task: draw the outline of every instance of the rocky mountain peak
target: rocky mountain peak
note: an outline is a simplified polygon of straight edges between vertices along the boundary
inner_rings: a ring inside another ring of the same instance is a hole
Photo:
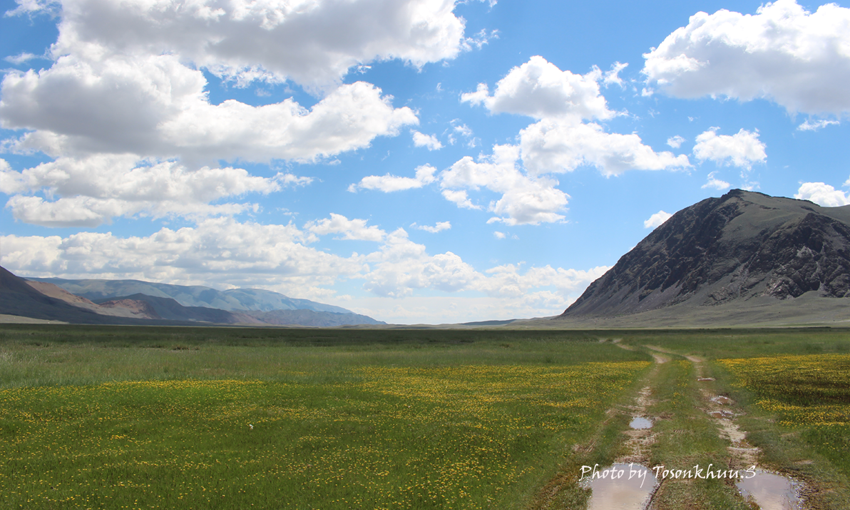
[[[637,313],[685,303],[698,306],[708,306],[761,297],[768,297],[781,300],[798,297],[805,293],[814,292],[823,297],[841,298],[850,296],[850,207],[824,208],[811,202],[777,197],[741,190],[733,190],[719,198],[709,198],[678,212],[651,233],[604,275],[589,286],[585,292],[562,316],[592,315],[607,316]]]

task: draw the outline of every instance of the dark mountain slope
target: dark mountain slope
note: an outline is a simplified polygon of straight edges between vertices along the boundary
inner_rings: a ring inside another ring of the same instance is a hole
[[[372,319],[368,316],[350,313],[341,313],[317,311],[301,309],[302,310],[277,310],[265,312],[253,311],[245,313],[264,323],[274,325],[296,325],[314,327],[332,327],[348,325],[377,325],[386,323]]]
[[[152,322],[132,318],[101,315],[91,309],[74,306],[62,299],[46,295],[34,288],[25,280],[0,267],[0,314],[81,324],[151,324]]]
[[[260,322],[246,314],[205,307],[185,307],[172,298],[156,297],[143,294],[135,294],[112,300],[101,301],[99,305],[109,307],[119,305],[121,301],[143,303],[147,305],[150,314],[157,318],[176,321],[195,321],[219,324],[259,324]]]
[[[561,315],[565,318],[587,316],[608,317],[638,313],[680,305],[703,307],[770,298],[777,301],[797,298],[806,294],[835,299],[850,296],[850,207],[824,208],[807,201],[771,197],[758,193],[734,190],[721,197],[706,199],[677,213],[643,240],[602,277],[590,285],[583,295]]]

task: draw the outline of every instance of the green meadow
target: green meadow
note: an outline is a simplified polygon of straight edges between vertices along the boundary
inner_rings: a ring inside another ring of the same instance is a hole
[[[658,401],[659,431],[692,431],[688,457],[674,434],[661,434],[652,451],[652,461],[671,465],[703,457],[722,463],[724,446],[698,409],[696,379],[684,361],[656,367],[646,345],[705,358],[720,390],[742,402],[752,439],[764,452],[764,462],[809,481],[822,495],[813,499],[816,508],[840,508],[841,486],[849,480],[850,334],[842,330],[660,331],[414,330],[211,328],[154,328],[3,325],[0,338],[0,508],[583,508],[588,494],[576,484],[580,465],[610,462],[619,454],[629,415],[620,411],[643,385],[652,384]],[[707,486],[698,501],[738,501],[729,486]],[[671,491],[658,501],[672,509],[681,498]]]

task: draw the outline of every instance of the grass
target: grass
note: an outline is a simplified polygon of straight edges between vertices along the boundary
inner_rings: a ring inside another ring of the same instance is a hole
[[[760,462],[809,483],[813,508],[848,508],[848,377],[850,335],[841,330],[580,331],[201,328],[6,325],[0,328],[0,490],[4,495],[0,508],[584,508],[589,494],[576,484],[582,465],[608,465],[623,452],[630,414],[625,410],[641,387],[651,385],[653,402],[646,412],[657,419],[648,464],[682,468],[701,465],[727,466],[726,445],[703,410],[693,365],[680,358],[652,367],[644,344],[702,357],[716,393],[729,393],[748,413],[737,421],[764,453]],[[669,480],[658,494],[657,508],[747,508],[732,484],[714,480]],[[599,340],[613,338],[638,350],[629,351]]]
[[[0,350],[0,489],[9,508],[207,508],[520,508],[564,460],[565,446],[584,440],[595,428],[605,410],[649,364],[645,356],[572,335],[533,337],[529,333],[437,335],[421,332],[342,335],[336,331],[187,329],[57,328],[5,328]]]

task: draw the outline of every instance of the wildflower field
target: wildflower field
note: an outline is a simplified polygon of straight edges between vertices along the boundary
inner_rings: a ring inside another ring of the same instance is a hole
[[[778,424],[800,434],[801,438],[826,457],[846,474],[850,476],[850,354],[810,354],[717,360],[740,380],[735,384],[756,394],[754,405],[764,411],[776,415]]]
[[[386,333],[290,331],[128,329],[3,327],[0,340],[0,508],[521,508],[571,452],[571,445],[587,439],[614,400],[629,389],[650,364],[645,354],[626,351],[581,335],[510,333]]]

